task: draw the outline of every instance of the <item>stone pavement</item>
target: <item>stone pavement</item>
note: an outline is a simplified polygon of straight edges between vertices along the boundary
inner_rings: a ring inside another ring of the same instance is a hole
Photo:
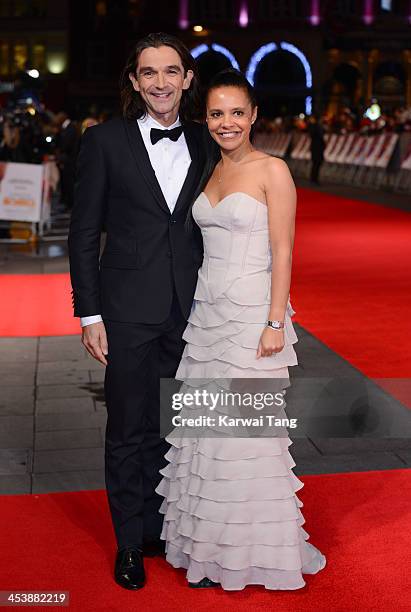
[[[104,367],[87,355],[78,336],[31,338],[0,338],[0,494],[37,493],[104,488],[104,436],[106,413],[103,395]],[[295,437],[290,451],[297,465],[294,470],[297,475],[404,468],[410,465],[411,459],[409,439],[399,437],[383,438],[362,436],[360,429],[351,437]],[[301,327],[295,323],[299,341],[296,347],[300,365],[289,369],[294,382],[287,392],[288,400],[293,392],[298,394],[299,382],[314,376],[348,376],[366,380],[358,371]],[[409,411],[382,391],[376,392],[384,402],[384,410],[393,414],[409,416]],[[327,396],[326,409],[335,403]]]

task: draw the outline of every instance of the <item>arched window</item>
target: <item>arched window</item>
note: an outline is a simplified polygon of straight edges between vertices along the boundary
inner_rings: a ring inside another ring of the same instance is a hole
[[[286,41],[277,44],[273,42],[263,45],[253,54],[247,67],[246,76],[250,83],[256,87],[258,92],[259,88],[262,95],[274,105],[281,98],[281,108],[288,108],[289,112],[295,113],[299,104],[297,99],[304,97],[304,105],[299,112],[304,111],[307,115],[312,113],[312,74],[310,65],[305,55],[298,47]]]

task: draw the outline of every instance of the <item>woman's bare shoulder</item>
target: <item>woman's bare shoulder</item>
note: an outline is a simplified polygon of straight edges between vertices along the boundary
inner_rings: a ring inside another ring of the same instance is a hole
[[[266,186],[281,183],[293,183],[290,171],[286,162],[280,158],[264,154],[266,155],[256,158],[253,167],[254,176],[257,176],[262,179],[262,183]]]
[[[275,201],[277,207],[279,201],[282,200],[288,203],[293,202],[295,206],[296,198],[296,188],[290,171],[286,162],[282,158],[271,157],[266,163],[263,176],[262,177],[268,205],[269,205]]]
[[[268,156],[264,161],[265,167],[264,169],[272,174],[283,175],[290,174],[289,169],[287,163],[281,158],[272,156]]]
[[[289,171],[287,163],[282,159],[256,150],[254,159],[250,160],[253,166],[253,171],[257,170],[265,173],[265,172],[285,174]]]

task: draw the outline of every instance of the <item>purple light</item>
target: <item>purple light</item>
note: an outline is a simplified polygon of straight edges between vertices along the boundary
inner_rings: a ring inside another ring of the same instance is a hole
[[[319,25],[320,21],[320,0],[311,0],[311,13],[309,19],[311,25],[315,26]]]
[[[180,0],[179,5],[179,15],[178,24],[181,29],[187,29],[189,26],[189,21],[188,17],[189,9],[189,0]]]
[[[366,25],[371,25],[374,20],[373,0],[364,0],[363,16],[363,20]]]
[[[240,7],[239,18],[238,22],[240,26],[240,27],[244,27],[244,28],[248,26],[248,20],[249,22],[248,15],[248,10],[247,1],[243,0],[241,3]]]

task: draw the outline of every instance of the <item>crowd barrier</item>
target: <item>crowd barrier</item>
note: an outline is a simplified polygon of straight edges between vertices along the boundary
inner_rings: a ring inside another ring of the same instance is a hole
[[[401,191],[406,191],[411,193],[411,134],[407,141],[407,145],[404,149],[404,153],[402,157],[400,165],[400,169],[397,175],[396,180],[396,190]]]
[[[57,189],[59,178],[58,169],[54,161],[46,161],[41,164],[32,164],[8,162],[0,162],[0,222],[20,222],[31,223],[31,235],[43,236],[45,228],[50,229],[51,215],[51,201],[53,192]]]
[[[325,134],[324,161],[321,170],[321,180],[325,182],[353,184],[357,186],[372,187],[376,188],[385,187],[398,191],[411,191],[411,135],[407,134],[385,133],[374,135],[363,135],[355,133],[341,134]],[[275,156],[286,158],[291,170],[296,177],[308,178],[310,174],[311,162],[311,137],[306,133],[295,132],[287,134],[275,133],[271,134],[263,133],[255,135],[254,142],[256,148]]]
[[[269,134],[263,133],[257,134],[254,140],[255,144],[258,140],[258,148],[273,156],[280,157],[285,157],[288,151],[291,141],[292,135],[287,133],[277,132],[279,133]]]

